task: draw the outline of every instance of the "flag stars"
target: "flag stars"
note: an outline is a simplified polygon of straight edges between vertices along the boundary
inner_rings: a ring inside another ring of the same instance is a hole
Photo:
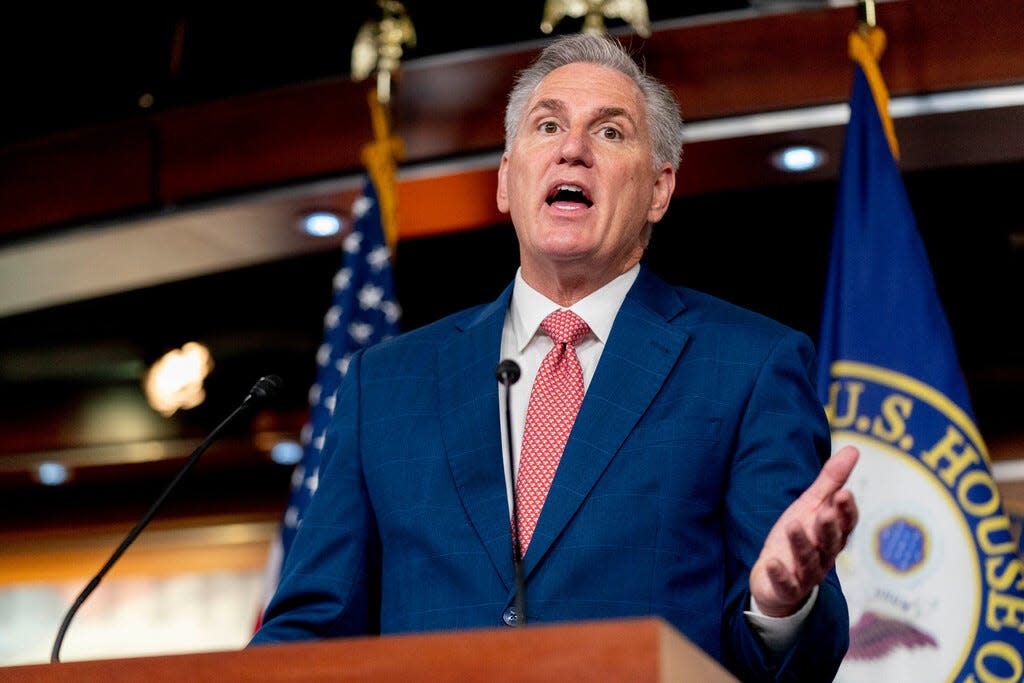
[[[365,310],[378,308],[380,306],[384,296],[384,290],[380,287],[368,283],[360,289],[357,295],[357,299],[361,307]]]
[[[346,267],[338,270],[333,279],[333,287],[335,291],[340,291],[346,289],[350,286],[352,277],[352,269]]]
[[[324,326],[328,329],[334,329],[339,323],[342,313],[342,308],[336,304],[330,307],[324,317]]]
[[[307,479],[305,484],[311,495],[315,493],[318,487],[318,471],[314,470],[309,478]]]
[[[318,348],[316,355],[316,361],[318,365],[322,367],[327,366],[330,361],[333,348],[331,344],[325,343]]]
[[[301,486],[305,478],[305,470],[301,462],[293,471],[290,483],[292,489],[296,489]]]
[[[396,302],[388,300],[381,303],[380,308],[384,314],[388,323],[395,323],[399,320],[401,313],[401,308]]]
[[[374,329],[372,325],[368,323],[354,322],[348,326],[348,332],[355,342],[361,345],[365,345],[371,337]]]
[[[343,377],[347,372],[348,368],[351,361],[352,354],[349,353],[340,358],[335,362],[335,367]]]
[[[299,511],[297,507],[291,504],[286,510],[283,521],[284,526],[292,529],[297,528],[299,521]]]
[[[351,231],[346,237],[343,242],[342,249],[349,254],[354,254],[359,251],[363,237],[362,233],[355,231]]]
[[[385,245],[379,245],[370,251],[367,255],[366,261],[375,273],[379,273],[389,262],[391,255],[390,249]]]
[[[366,196],[359,196],[353,203],[351,209],[352,216],[356,219],[362,218],[373,206],[375,202],[370,198]]]
[[[308,394],[308,401],[310,405],[317,405],[320,401],[322,389],[319,383],[314,383],[310,388]]]

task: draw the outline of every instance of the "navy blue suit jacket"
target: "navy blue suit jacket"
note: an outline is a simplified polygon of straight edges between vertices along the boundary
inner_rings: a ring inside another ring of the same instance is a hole
[[[813,481],[830,449],[828,426],[813,387],[815,354],[809,338],[766,318],[689,289],[670,287],[643,267],[619,312],[577,418],[524,561],[528,623],[651,615],[663,617],[743,680],[831,680],[847,647],[848,613],[835,573],[822,584],[813,610],[794,647],[782,657],[768,657],[742,614],[749,604],[748,573],[780,513]],[[458,313],[355,355],[339,391],[334,418],[327,437],[317,490],[283,570],[280,586],[252,643],[340,636],[502,626],[502,615],[514,601],[515,588],[499,420],[499,387],[494,376],[512,286],[495,302]]]

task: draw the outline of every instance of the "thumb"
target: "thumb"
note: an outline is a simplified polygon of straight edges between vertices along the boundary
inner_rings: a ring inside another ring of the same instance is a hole
[[[848,480],[859,458],[859,451],[855,446],[846,445],[828,458],[818,476],[809,488],[806,493],[815,500],[820,501],[825,500],[842,488]]]

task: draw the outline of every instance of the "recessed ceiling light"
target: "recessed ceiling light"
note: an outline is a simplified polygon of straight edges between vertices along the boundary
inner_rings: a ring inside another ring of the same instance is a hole
[[[283,465],[294,465],[300,462],[303,456],[303,449],[301,445],[293,441],[280,441],[273,446],[270,451],[270,456],[273,462]]]
[[[342,220],[338,215],[332,212],[324,211],[316,211],[306,215],[302,223],[303,230],[309,235],[317,237],[327,237],[335,235],[339,233],[342,227]]]
[[[68,482],[69,474],[67,468],[58,462],[48,461],[39,464],[37,468],[36,475],[40,483],[47,486],[58,486]]]
[[[820,148],[807,145],[792,145],[784,148],[774,153],[771,158],[771,162],[776,168],[788,172],[804,172],[812,170],[821,166],[826,162],[827,158],[825,151]]]

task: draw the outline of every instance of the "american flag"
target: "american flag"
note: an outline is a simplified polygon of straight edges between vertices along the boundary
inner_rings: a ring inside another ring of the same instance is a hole
[[[268,564],[262,611],[275,590],[281,566],[318,484],[318,473],[325,432],[335,408],[336,391],[347,370],[350,357],[358,350],[398,334],[401,311],[396,299],[391,268],[391,252],[385,240],[376,188],[367,175],[363,192],[352,206],[353,224],[342,245],[343,255],[341,267],[334,276],[332,303],[325,316],[323,341],[316,354],[317,377],[309,392],[310,417],[302,431],[303,458],[293,472],[290,497]]]

